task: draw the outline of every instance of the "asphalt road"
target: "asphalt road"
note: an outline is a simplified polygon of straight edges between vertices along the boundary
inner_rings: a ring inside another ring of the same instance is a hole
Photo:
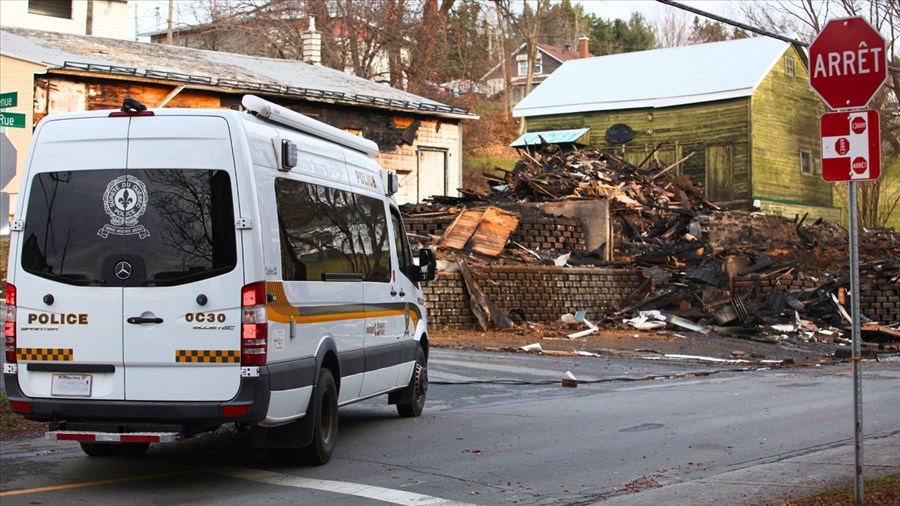
[[[852,376],[849,364],[805,369],[721,369],[690,362],[614,361],[596,357],[560,357],[484,353],[434,349],[430,366],[431,387],[425,413],[417,419],[400,419],[383,397],[342,408],[338,443],[333,461],[322,467],[288,467],[272,464],[263,453],[247,449],[247,436],[227,429],[173,445],[154,445],[144,459],[88,458],[74,444],[35,439],[2,443],[0,455],[0,497],[4,506],[19,504],[299,504],[357,505],[362,504],[661,504],[700,504],[682,491],[694,484],[711,483],[712,504],[760,504],[759,497],[715,479],[765,469],[788,462],[804,462],[795,474],[776,469],[760,479],[786,492],[834,469],[852,468],[853,454],[839,453],[840,462],[807,458],[852,445]],[[863,363],[866,444],[893,444],[887,455],[896,455],[900,416],[900,360]],[[896,471],[879,452],[873,452],[873,472]],[[567,370],[582,381],[577,388],[563,388],[559,382]],[[677,486],[682,496],[666,495]],[[842,481],[853,481],[852,471]]]

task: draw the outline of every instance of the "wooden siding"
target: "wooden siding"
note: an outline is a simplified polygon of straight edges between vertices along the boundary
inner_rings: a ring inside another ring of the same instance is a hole
[[[821,179],[821,152],[819,132],[819,116],[827,110],[809,86],[809,74],[804,55],[791,47],[773,68],[758,88],[752,99],[752,123],[753,197],[763,199],[829,207],[833,205],[831,185]],[[811,153],[812,174],[800,174],[801,150]],[[794,76],[788,76],[785,71],[787,57],[793,58]]]
[[[656,109],[645,108],[526,118],[526,131],[535,131],[590,127],[590,146],[622,151],[629,162],[639,164],[650,156],[665,164],[671,164],[692,152],[697,152],[691,160],[693,165],[701,161],[707,177],[701,182],[708,187],[724,193],[717,200],[742,200],[750,198],[750,100],[745,98]],[[623,146],[613,146],[606,142],[605,135],[608,128],[618,122],[630,126],[634,132],[634,139]]]

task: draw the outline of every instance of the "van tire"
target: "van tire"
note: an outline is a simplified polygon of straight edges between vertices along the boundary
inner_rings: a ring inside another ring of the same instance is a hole
[[[328,368],[321,368],[315,393],[313,419],[312,444],[302,449],[303,458],[309,465],[322,465],[327,463],[333,454],[338,430],[338,391],[331,372]]]
[[[143,456],[149,450],[150,443],[122,443],[118,444],[109,445],[113,456],[125,458],[134,458]]]
[[[410,382],[406,388],[407,390],[401,397],[410,401],[406,402],[401,402],[397,404],[398,414],[402,417],[417,417],[421,415],[424,409],[428,385],[427,361],[423,348],[418,346],[416,361]]]
[[[87,455],[91,457],[107,457],[112,455],[112,446],[114,445],[104,443],[80,442],[81,450]]]

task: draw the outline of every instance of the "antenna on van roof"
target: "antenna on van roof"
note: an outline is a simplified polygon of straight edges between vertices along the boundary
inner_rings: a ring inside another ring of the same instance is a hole
[[[313,119],[296,112],[253,95],[245,95],[242,100],[242,105],[248,110],[258,116],[294,129],[306,133],[328,140],[352,149],[374,156],[379,154],[378,145],[373,141],[356,136],[332,126]]]

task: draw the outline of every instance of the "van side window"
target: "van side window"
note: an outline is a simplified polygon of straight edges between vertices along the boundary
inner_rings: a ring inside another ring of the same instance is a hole
[[[375,199],[355,195],[350,192],[315,184],[281,178],[275,181],[276,201],[281,249],[283,279],[287,281],[320,281],[325,279],[325,274],[358,274],[362,280],[387,282],[390,278],[390,260],[387,239],[387,226],[383,203]]]
[[[360,211],[358,232],[360,232],[362,246],[365,253],[364,281],[389,282],[391,278],[390,238],[388,232],[384,201],[363,195],[356,195],[357,205]]]
[[[412,255],[405,229],[399,214],[398,210],[392,207],[391,210],[391,217],[393,228],[395,235],[394,239],[400,271],[408,278],[414,280],[413,273],[416,268],[413,262]]]

